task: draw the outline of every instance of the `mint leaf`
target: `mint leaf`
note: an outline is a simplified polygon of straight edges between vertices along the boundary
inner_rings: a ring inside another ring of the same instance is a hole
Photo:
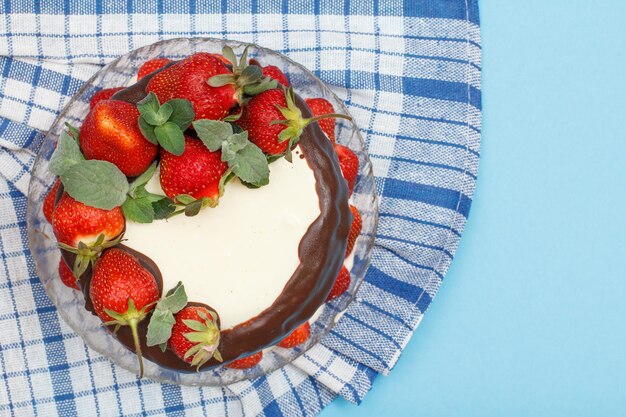
[[[183,309],[186,306],[188,299],[183,285],[180,281],[175,288],[167,292],[165,296],[158,301],[148,325],[147,340],[147,346],[161,345],[167,342],[171,336],[171,330],[175,322],[174,314]]]
[[[141,114],[138,119],[138,123],[140,130],[145,138],[149,141],[154,144],[158,144],[158,141],[156,136],[154,132],[154,126],[150,125],[144,118]]]
[[[156,118],[157,122],[156,124],[162,124],[169,120],[169,119],[173,112],[173,107],[167,102],[162,105],[156,114]]]
[[[188,298],[183,284],[179,281],[176,286],[167,292],[166,296],[160,300],[155,308],[160,309],[167,309],[175,313],[179,312],[181,310],[186,306]]]
[[[205,119],[201,119],[193,122],[193,126],[198,136],[210,151],[214,152],[220,149],[223,141],[233,134],[233,129],[231,124],[221,121]]]
[[[222,145],[222,160],[229,163],[229,167],[236,158],[237,152],[244,148],[249,143],[248,138],[248,131],[243,131],[229,136],[226,141]]]
[[[129,189],[129,193],[132,197],[137,188],[148,183],[156,171],[157,163],[155,160],[151,165],[130,184]]]
[[[134,193],[134,198],[144,198],[150,202],[151,203],[155,202],[167,197],[163,195],[155,194],[149,192],[145,189],[145,185],[140,185],[142,186],[138,186]],[[129,194],[130,196],[130,191]]]
[[[189,100],[183,99],[172,99],[165,103],[172,107],[173,111],[168,120],[170,122],[177,124],[180,128],[183,131],[187,129],[195,118],[195,113],[192,105]]]
[[[132,198],[127,198],[127,200],[123,203],[122,208],[123,213],[126,219],[138,223],[151,223],[154,219],[154,210],[150,201],[146,198],[140,198],[136,199]]]
[[[141,115],[146,116],[146,120],[150,121],[153,116],[159,111],[160,104],[156,95],[152,91],[148,95],[137,103],[137,108]]]
[[[154,132],[160,145],[167,151],[179,157],[183,153],[185,145],[185,139],[182,131],[179,126],[171,122],[167,122],[162,125],[154,127]]]
[[[171,106],[165,106],[165,104],[160,107],[158,111],[154,112],[151,111],[142,113],[141,115],[145,120],[149,124],[153,126],[159,126],[163,124],[167,121],[173,110],[172,110]]]
[[[84,160],[69,167],[60,177],[66,191],[71,197],[84,204],[101,209],[110,210],[123,204],[126,199],[129,187],[127,180],[123,173],[113,164],[107,161],[95,160]]]
[[[261,187],[261,186],[254,185],[243,181],[241,181],[242,185],[250,189],[257,189]]]
[[[241,180],[254,186],[261,186],[269,184],[269,168],[267,158],[260,148],[248,141],[248,144],[236,153],[236,156],[231,166],[234,172]]]
[[[172,200],[166,197],[163,198],[152,203],[153,211],[154,209],[154,217],[156,220],[160,220],[168,218],[170,214],[176,210],[176,206]]]
[[[222,152],[221,157],[222,161],[226,162],[230,165],[232,164],[236,157],[236,155],[237,151],[232,150],[230,146],[229,145],[225,143],[223,147],[222,148]]]
[[[172,328],[175,323],[175,319],[173,313],[168,310],[159,310],[155,309],[148,324],[147,339],[147,346],[152,346],[159,345],[168,341],[171,336],[171,332]]]
[[[244,148],[249,143],[248,138],[248,131],[243,131],[243,132],[230,135],[227,139],[227,142],[234,151],[238,151]]]
[[[84,160],[85,159],[76,140],[65,130],[59,136],[57,147],[50,160],[49,170],[54,174],[59,176],[66,172],[68,168]]]

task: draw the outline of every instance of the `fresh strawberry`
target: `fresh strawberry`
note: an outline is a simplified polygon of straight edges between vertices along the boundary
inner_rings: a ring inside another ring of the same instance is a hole
[[[302,117],[302,113],[295,103],[295,97],[292,89],[285,91],[278,89],[267,90],[252,98],[244,108],[241,117],[235,122],[243,129],[248,131],[249,140],[263,150],[266,154],[275,155],[286,153],[286,157],[289,161],[291,149],[299,139],[305,127],[310,123],[328,117],[337,117],[348,118],[347,116],[335,114],[315,117],[307,119]]]
[[[310,334],[310,326],[308,322],[305,322],[297,328],[277,345],[284,348],[291,348],[301,344],[305,342],[309,338]]]
[[[56,195],[61,181],[57,179],[53,186],[49,191],[44,200],[43,207],[43,212],[44,216],[49,223],[52,223],[52,216],[54,208],[54,203],[56,199]]]
[[[236,104],[235,93],[235,88],[229,84],[218,87],[213,87],[208,84],[209,78],[218,75],[230,73],[222,61],[211,53],[197,53],[168,67],[151,78],[146,88],[146,92],[155,92],[161,104],[175,98],[181,98],[189,100],[192,104],[195,114],[195,119],[209,119],[218,120],[224,118]]]
[[[199,368],[212,358],[215,357],[218,361],[222,361],[221,355],[217,349],[220,339],[220,331],[216,323],[216,317],[213,312],[203,307],[195,306],[188,306],[177,313],[175,317],[176,321],[172,328],[171,336],[168,342],[171,350],[181,359],[190,364]]]
[[[103,233],[106,240],[111,240],[118,236],[123,230],[124,226],[124,218],[121,209],[117,207],[111,210],[105,210],[92,207],[79,202],[74,199],[66,193],[64,193],[55,207],[53,214],[53,229],[58,241],[72,247],[78,247],[79,241],[88,245],[96,241],[99,235]]]
[[[319,116],[336,113],[335,112],[334,108],[330,102],[323,98],[307,98],[305,100],[311,111],[314,116]],[[335,118],[326,118],[318,121],[321,128],[330,140],[331,142],[335,143]]]
[[[93,95],[90,101],[90,109],[94,107],[97,103],[101,101],[108,100],[117,92],[123,89],[125,87],[116,87],[114,88],[109,88],[100,90]]]
[[[106,325],[116,324],[116,331],[121,326],[130,326],[132,332],[140,367],[140,379],[143,375],[143,368],[141,348],[137,332],[137,324],[143,320],[154,307],[159,298],[159,291],[155,277],[139,263],[135,257],[120,249],[113,248],[106,251],[94,266],[94,272],[91,280],[89,292],[95,312]]]
[[[154,58],[143,63],[138,71],[137,78],[139,80],[145,76],[161,68],[167,64],[171,62],[171,60],[166,58]]]
[[[74,275],[79,278],[87,268],[89,264],[95,262],[101,251],[120,242],[119,236],[123,231],[125,222],[122,210],[118,207],[111,210],[105,210],[91,207],[77,201],[64,192],[54,209],[52,219],[53,230],[60,247],[76,254],[76,261],[73,268]]]
[[[88,114],[80,130],[79,140],[80,146],[86,158],[109,161],[114,164],[127,176],[138,176],[148,168],[157,155],[158,146],[150,142],[143,136],[138,124],[139,112],[135,105],[122,101],[114,100],[100,101]]]
[[[261,67],[263,76],[269,77],[276,80],[279,83],[286,87],[290,87],[290,82],[284,73],[276,66],[268,65],[269,66]]]
[[[272,89],[264,92],[252,98],[244,108],[241,117],[236,122],[241,128],[248,131],[249,139],[252,143],[256,144],[265,154],[275,155],[283,153],[286,151],[290,143],[288,140],[279,141],[279,135],[288,127],[282,124],[270,124],[274,121],[279,120],[285,120],[277,106],[286,107],[287,105],[284,92],[279,89]]]
[[[350,284],[351,279],[350,274],[346,267],[343,265],[326,300],[327,301],[331,300],[338,297],[344,293],[348,288]]]
[[[352,213],[353,217],[349,234],[346,252],[346,257],[350,255],[355,245],[356,241],[359,236],[361,232],[362,226],[362,219],[360,214],[356,207],[350,204],[350,209]]]
[[[67,265],[63,258],[61,258],[59,264],[59,273],[61,280],[67,287],[79,290],[79,288],[77,284],[77,280],[72,271]]]
[[[344,146],[339,144],[335,144],[334,148],[339,160],[340,167],[343,175],[347,182],[350,194],[351,195],[354,189],[357,178],[359,167],[359,162],[358,158],[355,153],[348,148]]]
[[[257,365],[261,361],[263,354],[262,350],[252,355],[239,359],[233,361],[226,365],[227,368],[238,369],[246,369],[251,368]]]
[[[220,181],[228,166],[221,159],[221,151],[212,152],[198,139],[185,136],[185,150],[179,157],[161,149],[160,180],[162,188],[166,195],[172,199],[181,194],[187,194],[197,199],[206,197],[216,202],[220,194],[219,186]]]

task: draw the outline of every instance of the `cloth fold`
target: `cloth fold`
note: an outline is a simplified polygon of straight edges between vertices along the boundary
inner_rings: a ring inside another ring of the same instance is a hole
[[[480,91],[481,55],[477,0],[319,2],[305,3],[243,2],[137,3],[76,1],[62,2],[8,1],[0,5],[0,373],[0,415],[196,415],[315,415],[338,395],[358,405],[370,388],[375,376],[390,373],[437,291],[456,250],[469,211],[478,167],[481,122]],[[281,52],[312,70],[343,99],[362,132],[373,164],[379,196],[380,216],[372,262],[357,297],[328,336],[293,363],[263,377],[222,388],[182,387],[141,380],[89,349],[59,317],[39,281],[28,247],[25,219],[29,172],[47,129],[71,96],[102,65],[131,50],[165,38],[205,36],[252,42]]]

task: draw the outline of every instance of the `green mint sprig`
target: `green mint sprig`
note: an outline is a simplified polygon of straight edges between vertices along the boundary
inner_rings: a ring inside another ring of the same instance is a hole
[[[59,137],[57,147],[50,160],[50,171],[60,178],[66,192],[77,201],[89,206],[106,210],[110,210],[123,204],[129,189],[129,185],[126,176],[112,163],[100,160],[86,160],[80,149],[78,142],[78,130],[68,124],[68,130],[63,131]]]
[[[199,138],[212,153],[221,149],[222,161],[227,163],[229,168],[222,178],[221,188],[231,172],[244,182],[257,187],[269,184],[269,168],[267,158],[260,148],[249,141],[247,130],[235,133],[231,124],[226,122],[204,119],[193,121],[193,126]]]
[[[146,185],[154,175],[158,163],[154,161],[147,170],[130,183],[126,200],[122,206],[122,210],[127,220],[133,221],[139,223],[150,223],[156,219],[160,218],[158,211],[163,202],[172,201],[164,195],[151,193],[146,190]]]
[[[185,141],[183,132],[189,127],[195,116],[192,104],[187,99],[173,99],[161,104],[154,93],[150,92],[146,97],[137,103],[137,107],[140,113],[138,121],[139,126],[142,133],[147,140],[154,144],[158,144],[170,153],[179,156],[183,153],[184,149]]]
[[[158,301],[153,312],[148,326],[147,337],[147,346],[152,346],[159,345],[163,353],[166,349],[167,343],[171,335],[171,331],[175,321],[174,315],[186,306],[188,299],[182,282],[179,282],[173,289],[169,290],[165,296]]]

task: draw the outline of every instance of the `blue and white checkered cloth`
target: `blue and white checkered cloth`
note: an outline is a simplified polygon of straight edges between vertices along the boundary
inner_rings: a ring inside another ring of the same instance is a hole
[[[57,1],[3,0],[0,4],[0,373],[0,415],[36,416],[236,415],[314,415],[338,395],[359,404],[378,374],[386,374],[392,369],[440,285],[457,247],[470,207],[478,168],[481,121],[481,52],[477,0],[319,0],[314,2],[234,1],[106,1],[73,0]],[[319,344],[294,363],[261,378],[221,388],[182,387],[141,380],[91,350],[60,318],[40,283],[27,244],[25,216],[29,172],[43,135],[70,97],[102,65],[124,53],[164,38],[207,36],[252,42],[277,50],[308,67],[334,90],[345,102],[363,132],[374,167],[380,199],[380,221],[372,263],[357,298],[331,333]]]

